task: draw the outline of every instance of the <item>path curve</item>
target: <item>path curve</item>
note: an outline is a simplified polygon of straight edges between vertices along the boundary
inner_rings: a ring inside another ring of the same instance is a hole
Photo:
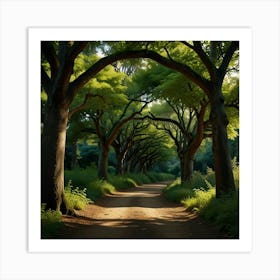
[[[105,239],[117,239],[121,238],[142,239],[168,239],[172,238],[191,239],[210,239],[217,238],[222,239],[227,237],[221,233],[217,229],[203,221],[203,220],[193,213],[187,212],[185,208],[175,203],[167,201],[162,194],[162,190],[166,185],[166,183],[159,183],[155,184],[148,184],[124,191],[115,193],[107,196],[99,200],[93,204],[88,205],[85,210],[77,211],[77,217],[67,216],[63,216],[63,221],[67,228],[56,237],[67,239],[71,238],[76,239],[94,239],[98,238]]]

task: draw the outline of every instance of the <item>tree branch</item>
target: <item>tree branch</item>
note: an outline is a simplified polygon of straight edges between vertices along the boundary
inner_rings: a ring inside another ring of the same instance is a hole
[[[204,51],[203,52],[202,46],[200,41],[195,41],[193,42],[194,46],[193,49],[197,54],[203,63],[206,67],[209,73],[212,80],[215,80],[216,76],[216,68],[214,64],[211,61]]]
[[[235,51],[237,50],[239,46],[239,42],[234,40],[228,48],[226,52],[223,60],[218,70],[219,74],[219,76],[223,79],[226,73],[227,68]]]
[[[75,113],[81,110],[86,108],[90,99],[95,97],[99,97],[99,98],[103,99],[103,97],[99,95],[95,94],[96,95],[89,93],[86,94],[86,95],[83,103],[69,111],[68,115],[68,119],[70,119],[74,113]]]
[[[188,47],[192,49],[194,49],[194,46],[189,43],[186,41],[180,41],[181,43]]]
[[[174,61],[170,55],[170,54],[167,48],[165,46],[164,49],[168,57],[171,61]]]
[[[136,118],[140,120],[149,119],[155,121],[159,121],[171,123],[178,127],[182,132],[183,133],[184,133],[184,129],[180,123],[178,121],[171,119],[161,117],[157,117],[152,114],[151,115],[147,115],[141,118]]]
[[[76,43],[75,41],[70,50],[70,56],[73,61],[78,55],[80,53],[84,50],[88,43],[87,41],[77,41]]]
[[[73,96],[80,88],[81,88],[94,76],[101,70],[108,65],[116,61],[131,58],[149,58],[169,68],[179,72],[184,75],[199,86],[207,95],[210,90],[210,81],[201,76],[188,66],[182,63],[176,62],[166,58],[153,51],[147,50],[128,50],[126,51],[119,52],[102,58],[89,68],[82,74],[72,82],[70,84],[70,91]],[[74,96],[71,97],[74,98]]]
[[[110,146],[112,142],[115,138],[119,131],[121,127],[131,120],[135,118],[136,115],[141,114],[141,113],[148,104],[148,102],[145,102],[145,103],[139,111],[133,113],[128,117],[119,121],[113,128],[111,132],[109,137],[108,138],[108,142]]]
[[[42,53],[48,62],[50,66],[51,70],[51,77],[52,77],[56,76],[59,66],[59,60],[52,42],[46,41],[42,41],[41,44],[41,49]]]

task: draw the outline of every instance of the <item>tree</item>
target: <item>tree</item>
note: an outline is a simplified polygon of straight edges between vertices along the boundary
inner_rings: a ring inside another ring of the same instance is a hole
[[[181,181],[182,183],[190,180],[193,174],[194,165],[194,161],[195,155],[201,143],[205,136],[204,131],[205,122],[204,119],[205,113],[207,106],[207,102],[201,103],[199,110],[194,110],[190,108],[186,109],[184,105],[176,105],[169,102],[168,103],[173,110],[176,115],[176,120],[170,117],[169,118],[163,117],[158,117],[154,115],[149,116],[150,119],[161,123],[159,124],[155,123],[154,125],[160,130],[164,130],[171,138],[174,142],[176,147],[178,156],[180,160],[181,168]]]

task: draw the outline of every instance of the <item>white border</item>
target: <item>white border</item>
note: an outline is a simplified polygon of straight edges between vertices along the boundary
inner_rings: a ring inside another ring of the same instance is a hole
[[[252,51],[251,40],[251,30],[246,28],[143,28],[136,28],[29,28],[29,108],[33,108],[29,112],[29,252],[36,252],[247,252],[251,251],[252,239],[251,229],[252,221],[251,201],[252,171],[252,149],[245,148],[252,142],[252,116],[251,75],[252,69],[251,55]],[[40,227],[39,210],[40,192],[37,186],[40,185],[40,145],[38,141],[40,141],[40,110],[38,92],[40,92],[40,41],[47,40],[53,41],[60,40],[68,40],[70,39],[95,41],[100,40],[178,40],[235,40],[240,41],[240,103],[241,108],[247,108],[240,111],[240,140],[240,163],[242,172],[240,178],[240,238],[236,240],[190,240],[186,239],[180,240],[101,240],[40,240]]]
[[[280,280],[280,245],[279,238],[280,234],[279,149],[279,93],[280,5],[278,0],[138,0],[123,1],[119,0],[36,0],[0,0],[0,80],[0,174],[0,280],[32,280],[82,279],[119,280],[144,279],[171,280],[203,280],[207,279],[220,280],[234,279],[263,280]],[[253,32],[253,143],[248,143],[248,149],[253,148],[253,243],[250,253],[168,254],[87,254],[83,253],[79,254],[30,254],[27,250],[27,94],[27,28],[34,26],[63,26],[67,27],[100,26],[189,26],[206,27],[210,26],[225,27],[250,27]],[[269,145],[265,145],[269,136]]]

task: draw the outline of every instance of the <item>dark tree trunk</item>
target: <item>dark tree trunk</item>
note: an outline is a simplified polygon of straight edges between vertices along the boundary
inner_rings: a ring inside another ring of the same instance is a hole
[[[118,175],[123,175],[124,173],[124,164],[125,152],[121,151],[121,149],[119,145],[113,145],[115,152],[116,158],[117,164],[116,162],[116,167],[115,174]]]
[[[118,153],[120,154],[116,154],[117,163],[116,166],[116,175],[123,175],[124,173],[124,153]]]
[[[188,152],[187,152],[182,156],[181,163],[181,183],[183,183],[190,180],[192,178],[193,174],[193,170],[194,156],[192,155]]]
[[[65,152],[66,130],[68,115],[68,109],[58,105],[56,106],[50,106],[46,109],[44,127],[41,146],[41,202],[46,204],[46,209],[60,210],[65,211],[64,190],[64,156]]]
[[[228,119],[225,111],[224,98],[222,94],[221,87],[216,86],[211,93],[211,114],[210,116],[212,124],[213,144],[214,166],[215,170],[216,188],[216,196],[218,197],[224,193],[229,193],[235,190],[235,188],[231,161],[229,144],[227,132]]]
[[[98,163],[98,177],[103,180],[107,180],[108,178],[108,165],[109,151],[109,147],[108,147],[102,143],[99,144],[100,151]]]

